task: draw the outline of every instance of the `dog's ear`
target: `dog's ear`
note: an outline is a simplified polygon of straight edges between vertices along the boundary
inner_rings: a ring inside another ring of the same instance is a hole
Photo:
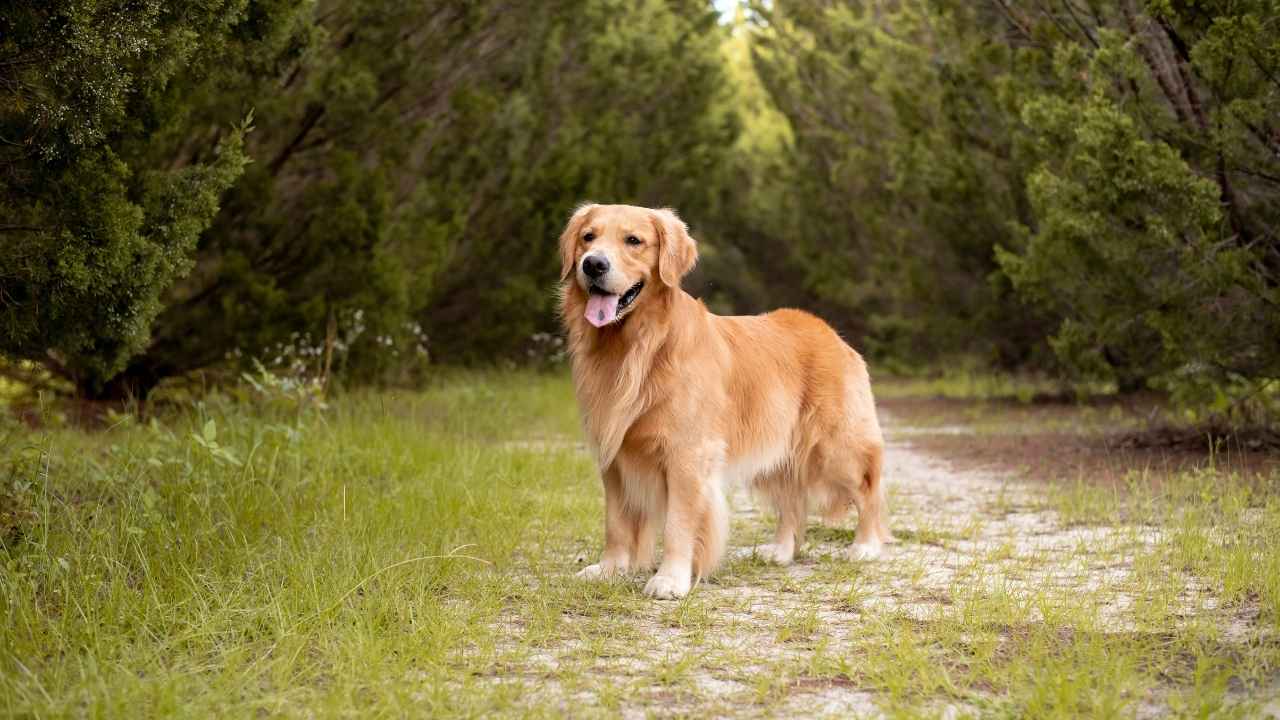
[[[669,208],[654,210],[655,224],[660,237],[659,276],[663,283],[672,287],[678,286],[681,279],[692,270],[697,260],[697,252],[696,243],[690,235],[686,224]]]
[[[592,210],[596,208],[596,204],[587,202],[579,205],[571,216],[560,238],[559,245],[562,264],[561,275],[561,282],[568,280],[574,272],[574,253],[577,239]]]

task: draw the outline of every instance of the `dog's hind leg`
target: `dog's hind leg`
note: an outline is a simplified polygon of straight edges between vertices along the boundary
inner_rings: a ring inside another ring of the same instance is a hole
[[[793,472],[782,468],[763,476],[754,483],[767,496],[778,517],[778,522],[773,543],[765,544],[750,548],[749,553],[767,561],[782,565],[790,564],[803,540],[807,518],[807,499]]]
[[[858,474],[854,479],[854,502],[858,509],[859,517],[854,542],[846,551],[851,559],[860,560],[873,559],[881,553],[881,543],[894,541],[885,524],[885,502],[881,474],[884,447],[879,443],[870,443],[861,448]]]

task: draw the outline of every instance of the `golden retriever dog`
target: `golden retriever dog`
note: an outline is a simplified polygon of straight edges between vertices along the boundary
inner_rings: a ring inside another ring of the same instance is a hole
[[[679,283],[697,261],[697,245],[675,212],[631,206],[586,204],[575,210],[560,239],[563,319],[568,332],[575,389],[586,433],[598,461],[605,493],[605,547],[600,561],[580,571],[580,577],[597,578],[652,568],[658,531],[662,529],[663,559],[644,594],[661,599],[679,598],[715,569],[725,551],[729,522],[724,483],[743,480],[771,502],[779,517],[775,542],[754,549],[762,558],[789,564],[802,540],[810,507],[834,523],[856,505],[860,517],[853,545],[846,551],[854,559],[874,558],[891,538],[885,525],[881,470],[883,442],[865,363],[824,321],[799,310],[781,310],[758,316],[719,317],[682,290]]]

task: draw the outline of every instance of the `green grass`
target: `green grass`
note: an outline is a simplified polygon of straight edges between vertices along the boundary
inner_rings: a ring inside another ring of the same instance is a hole
[[[939,372],[883,376],[873,375],[877,397],[881,399],[914,398],[924,397],[986,401],[1011,401],[1027,404],[1040,397],[1057,397],[1072,394],[1083,396],[1105,395],[1113,393],[1115,388],[1104,383],[1069,383],[1043,376],[992,372],[962,365]]]
[[[598,534],[598,485],[583,454],[504,444],[516,439],[574,437],[576,421],[566,383],[538,375],[462,376],[421,394],[359,394],[342,398],[327,413],[249,406],[216,400],[150,425],[127,423],[93,435],[67,430],[30,435],[10,427],[4,440],[6,499],[23,508],[24,520],[0,553],[0,708],[19,714],[128,715],[143,707],[156,715],[265,712],[386,713],[474,713],[511,703],[513,690],[475,681],[500,652],[496,619],[515,606],[525,615],[525,640],[534,643],[562,620],[564,560]],[[450,681],[471,689],[456,693]]]
[[[733,561],[681,603],[655,603],[640,597],[640,581],[576,582],[572,558],[599,553],[602,499],[591,461],[582,450],[568,379],[531,373],[451,374],[423,392],[356,392],[319,407],[307,395],[275,387],[213,396],[144,424],[120,415],[106,431],[0,426],[0,564],[0,714],[11,716],[613,716],[625,708],[659,714],[811,714],[807,698],[827,687],[866,691],[889,717],[938,717],[951,703],[969,713],[1006,717],[1128,717],[1150,700],[1183,717],[1231,716],[1251,711],[1250,698],[1280,677],[1280,492],[1209,470],[1119,490],[1067,483],[1044,493],[1042,504],[1074,528],[1121,527],[1106,542],[1077,553],[1094,564],[1127,563],[1133,572],[1089,589],[1017,585],[1008,578],[1045,569],[1045,558],[1025,557],[1012,542],[980,553],[940,592],[919,584],[933,562],[922,554],[870,565],[807,557],[799,575],[747,558]],[[904,549],[937,552],[966,539],[968,530],[942,527],[900,531]],[[1190,578],[1217,604],[1204,612],[1189,611],[1181,599]],[[849,528],[813,529],[811,541],[838,545],[849,540]],[[1101,619],[1121,595],[1132,600],[1121,629]],[[734,545],[768,536],[764,525],[736,534]],[[1244,641],[1231,635],[1238,617],[1246,617]],[[711,694],[709,677],[737,690]],[[886,609],[886,599],[928,610]],[[1153,543],[1139,538],[1147,526],[1160,529]]]
[[[1246,479],[1209,468],[1181,473],[1155,481],[1139,471],[1129,474],[1127,488],[1103,487],[1081,481],[1065,482],[1050,488],[1046,502],[1068,522],[1079,524],[1134,525],[1158,529],[1159,539],[1146,556],[1135,557],[1135,567],[1148,566],[1153,574],[1183,571],[1203,580],[1227,604],[1255,603],[1261,620],[1274,632],[1280,632],[1280,492],[1276,477]]]

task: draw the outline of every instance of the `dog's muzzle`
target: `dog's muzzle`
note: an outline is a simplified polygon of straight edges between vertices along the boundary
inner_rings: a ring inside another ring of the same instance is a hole
[[[613,323],[622,317],[638,296],[644,287],[644,281],[642,280],[634,284],[625,292],[620,295],[612,293],[592,282],[588,290],[588,299],[585,312],[586,319],[597,328]]]

